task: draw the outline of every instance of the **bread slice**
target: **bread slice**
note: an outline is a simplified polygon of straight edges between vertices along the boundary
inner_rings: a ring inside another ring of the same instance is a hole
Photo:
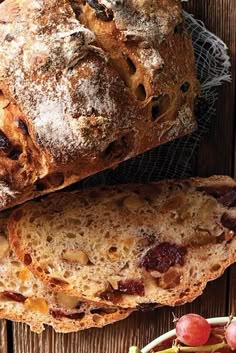
[[[52,326],[58,332],[69,332],[81,330],[92,327],[100,327],[125,318],[131,313],[131,310],[123,310],[115,307],[111,308],[101,306],[82,302],[76,298],[60,293],[54,293],[46,288],[40,280],[34,277],[32,273],[16,258],[13,252],[9,247],[6,235],[5,219],[0,219],[0,319],[4,318],[16,321],[20,321],[30,325],[32,331],[39,333],[44,330],[44,324]]]
[[[8,223],[11,244],[20,260],[38,277],[54,290],[95,302],[129,308],[143,307],[148,304],[175,305],[191,301],[201,294],[207,282],[220,276],[227,267],[236,260],[236,208],[236,182],[229,177],[223,176],[214,176],[207,179],[172,180],[145,185],[126,185],[95,188],[68,193],[59,193],[37,202],[29,202],[12,213]]]

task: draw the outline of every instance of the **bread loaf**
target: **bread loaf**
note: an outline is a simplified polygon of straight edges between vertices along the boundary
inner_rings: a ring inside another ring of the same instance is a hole
[[[143,185],[128,185],[96,188],[70,193],[59,193],[48,197],[38,202],[29,202],[12,213],[8,225],[11,244],[19,259],[38,277],[53,290],[62,291],[66,294],[103,304],[114,305],[127,308],[141,308],[147,305],[177,305],[191,301],[201,294],[207,282],[220,276],[227,267],[236,260],[236,182],[229,177],[215,176],[207,179],[173,180]]]
[[[10,248],[7,238],[6,229],[6,219],[2,218],[0,220],[0,318],[23,322],[29,324],[32,331],[39,333],[43,331],[45,325],[50,325],[58,332],[69,332],[81,330],[93,327],[102,327],[106,325],[125,318],[133,311],[130,310],[123,310],[116,307],[110,308],[83,302],[75,297],[68,296],[62,293],[54,293],[46,288],[41,281],[34,277],[30,271],[19,261]]]
[[[85,1],[53,0],[5,0],[0,6],[0,209],[6,208],[65,186],[104,169],[111,167],[146,150],[191,132],[197,127],[194,115],[194,101],[199,92],[199,85],[196,79],[193,50],[190,36],[186,33],[180,0],[131,0],[125,1],[89,0]]]

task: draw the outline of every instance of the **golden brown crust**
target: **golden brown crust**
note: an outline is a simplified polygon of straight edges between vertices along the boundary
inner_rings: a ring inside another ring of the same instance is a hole
[[[191,39],[186,33],[182,24],[183,18],[179,2],[174,0],[161,0],[157,2],[139,1],[129,1],[120,9],[110,9],[113,13],[113,20],[108,22],[97,18],[93,8],[87,4],[78,15],[80,1],[32,0],[6,0],[0,6],[0,195],[3,201],[0,207],[2,209],[66,186],[87,176],[115,165],[146,150],[191,132],[196,128],[194,113],[194,101],[199,91],[199,86],[195,76],[195,67]],[[138,6],[137,17],[140,21],[133,21],[132,5]],[[145,36],[140,28],[140,23],[148,28],[159,28],[154,31],[147,31]],[[109,6],[109,1],[104,0],[99,6]],[[135,64],[135,74],[129,72]],[[133,36],[137,31],[140,36]]]
[[[132,312],[132,310],[127,310],[117,309],[117,312],[110,314],[103,314],[103,316],[94,314],[94,319],[92,319],[92,314],[89,318],[85,316],[82,320],[73,320],[65,318],[61,319],[56,319],[48,315],[44,315],[37,313],[32,313],[25,309],[22,304],[14,303],[13,305],[9,305],[7,309],[2,309],[0,305],[0,319],[5,319],[13,321],[25,323],[25,324],[29,325],[32,331],[39,334],[45,329],[44,325],[50,326],[57,332],[66,333],[75,332],[91,328],[101,328],[107,325],[123,320],[129,316]]]

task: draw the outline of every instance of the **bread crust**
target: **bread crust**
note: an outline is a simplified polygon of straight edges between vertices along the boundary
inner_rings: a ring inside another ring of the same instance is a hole
[[[190,302],[200,295],[208,282],[220,276],[228,266],[236,260],[235,220],[236,216],[236,182],[228,176],[214,176],[207,179],[195,178],[188,180],[169,180],[151,184],[93,188],[72,193],[63,193],[51,195],[40,203],[31,202],[14,211],[9,220],[8,226],[11,244],[20,260],[24,261],[27,254],[31,257],[27,265],[31,271],[53,290],[59,290],[71,295],[83,295],[83,299],[109,305],[114,304],[127,308],[138,308],[144,304],[168,305],[173,306]],[[90,262],[82,266],[72,258],[70,254],[65,256],[66,251],[84,250]],[[51,253],[51,245],[54,250],[54,257],[48,273],[47,263],[42,260],[43,256]],[[47,234],[53,239],[55,231],[57,235],[49,245],[46,240]],[[70,276],[64,279],[62,271],[69,271]],[[42,223],[45,230],[39,233],[37,229],[42,229]],[[156,258],[163,259],[155,265]],[[37,260],[35,253],[37,248],[37,257],[42,258]],[[84,287],[85,281],[81,278],[86,278],[86,288]],[[30,239],[26,239],[26,232]]]
[[[132,311],[126,310],[118,309],[116,313],[112,314],[106,314],[102,316],[98,315],[98,321],[93,320],[91,315],[90,317],[88,316],[81,320],[59,319],[55,319],[49,315],[45,315],[34,313],[33,314],[23,308],[22,305],[23,304],[15,303],[7,309],[0,308],[0,319],[4,319],[9,320],[16,322],[20,322],[26,324],[30,326],[31,331],[39,334],[43,332],[45,328],[44,325],[51,326],[56,332],[61,333],[68,333],[75,332],[91,328],[101,328],[107,325],[113,324],[118,321],[124,320],[126,318],[130,315]]]
[[[196,79],[194,58],[191,37],[185,33],[181,8],[179,1],[169,0],[155,2],[143,1],[129,1],[123,4],[121,9],[112,8],[113,20],[109,22],[98,19],[88,4],[82,9],[80,1],[50,0],[5,0],[0,6],[0,195],[2,202],[0,209],[7,208],[24,201],[62,188],[99,171],[116,165],[122,161],[137,155],[153,147],[189,133],[196,129],[196,121],[194,115],[194,101],[199,92],[199,85]],[[141,33],[138,23],[142,23],[148,28],[157,28],[158,20],[161,24],[156,31],[145,31],[150,34],[137,39],[136,32]],[[139,21],[134,22],[132,10],[135,4]],[[114,47],[122,54],[115,57]],[[128,72],[135,65],[135,75]],[[76,6],[82,11],[79,16]],[[144,88],[145,97],[140,97]],[[102,6],[108,6],[106,0]],[[130,15],[124,18],[124,12]],[[148,7],[152,2],[154,7]]]

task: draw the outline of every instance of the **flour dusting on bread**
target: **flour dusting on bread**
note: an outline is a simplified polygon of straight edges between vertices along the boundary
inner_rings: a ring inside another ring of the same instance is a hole
[[[10,147],[0,149],[0,162],[5,167],[1,178],[10,188],[18,191],[19,195],[0,206],[4,208],[65,187],[88,176],[108,168],[166,142],[196,130],[196,120],[194,114],[195,99],[199,93],[199,84],[196,78],[193,48],[191,38],[186,32],[183,21],[183,14],[180,2],[176,0],[149,1],[143,0],[84,2],[80,0],[38,0],[30,1],[8,0],[0,4],[0,102],[1,134]],[[186,104],[189,108],[188,114],[184,114],[186,125],[181,123],[179,113]],[[17,118],[24,129],[17,128]],[[180,89],[186,81],[184,92]],[[60,182],[55,182],[59,172]]]
[[[153,0],[120,0],[122,1],[101,0],[101,3],[113,10],[114,19],[118,28],[124,33],[126,37],[133,36],[137,38],[141,38],[147,41],[155,43],[156,42],[162,42],[165,37],[171,33],[170,24],[177,24],[181,13],[178,0],[171,0],[169,4],[171,7],[171,12],[166,6],[168,2],[164,0],[164,6],[157,1]]]
[[[9,201],[9,200],[13,199],[17,196],[17,192],[13,191],[7,184],[1,181],[0,182],[0,203],[3,208]]]

